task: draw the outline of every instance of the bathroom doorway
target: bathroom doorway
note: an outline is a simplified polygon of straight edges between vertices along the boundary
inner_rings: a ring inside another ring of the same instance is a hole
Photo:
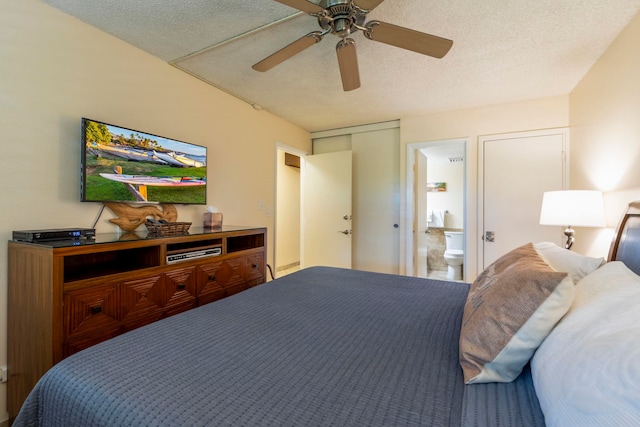
[[[408,202],[407,211],[412,219],[411,235],[406,239],[410,248],[411,260],[407,259],[407,274],[437,279],[449,279],[461,280],[464,276],[464,267],[466,255],[464,248],[466,240],[465,228],[466,220],[466,160],[467,140],[456,139],[412,144],[407,145],[407,170],[412,176],[407,179],[408,187]]]

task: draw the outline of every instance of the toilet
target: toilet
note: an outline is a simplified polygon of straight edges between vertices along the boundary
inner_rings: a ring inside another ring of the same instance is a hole
[[[447,274],[447,278],[451,280],[462,280],[462,267],[464,260],[464,233],[459,231],[456,232],[452,231],[444,231],[446,248],[444,254],[444,258],[448,266]]]

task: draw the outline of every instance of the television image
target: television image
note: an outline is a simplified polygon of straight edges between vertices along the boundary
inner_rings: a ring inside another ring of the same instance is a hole
[[[138,131],[86,118],[82,118],[81,188],[81,198],[83,202],[159,203],[184,204],[206,204],[206,179],[207,151],[206,147]]]

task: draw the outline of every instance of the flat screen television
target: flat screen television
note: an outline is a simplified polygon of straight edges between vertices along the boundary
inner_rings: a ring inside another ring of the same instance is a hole
[[[114,125],[83,117],[82,122],[81,184],[81,198],[83,202],[159,203],[206,205],[207,151],[206,147]]]

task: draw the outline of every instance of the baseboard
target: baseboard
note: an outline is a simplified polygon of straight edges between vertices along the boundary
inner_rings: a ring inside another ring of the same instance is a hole
[[[293,268],[298,267],[300,266],[300,262],[296,262],[283,266],[278,267],[277,270],[278,272],[284,270],[290,269]],[[1,425],[0,427],[2,427]]]
[[[9,421],[10,420],[6,419],[2,421],[0,421],[0,427],[9,427]]]

